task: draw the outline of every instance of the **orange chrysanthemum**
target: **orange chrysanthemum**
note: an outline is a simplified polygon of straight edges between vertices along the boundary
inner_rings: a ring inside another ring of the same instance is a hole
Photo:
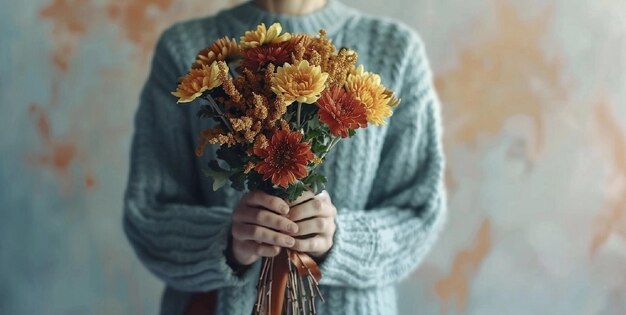
[[[290,39],[291,35],[288,33],[280,34],[282,31],[282,27],[279,22],[273,24],[267,29],[264,23],[259,24],[256,30],[252,31],[247,31],[240,39],[240,44],[242,49],[247,49],[256,47],[261,46],[268,43],[278,43],[286,41]]]
[[[349,130],[354,130],[360,128],[365,128],[367,125],[367,117],[365,108],[362,102],[355,98],[354,94],[347,92],[341,87],[334,87],[323,93],[317,102],[319,109],[320,122],[321,121],[330,127],[331,134],[345,138],[349,136]]]
[[[302,45],[305,49],[305,50],[310,48],[310,47],[313,42],[314,38],[307,34],[293,34],[289,40],[292,44],[294,46],[298,45]]]
[[[231,39],[227,37],[223,37],[214,42],[213,44],[199,52],[193,65],[192,64],[192,68],[200,68],[204,65],[210,65],[216,61],[224,61],[228,62],[240,56],[240,52],[239,47],[235,39]]]
[[[309,144],[301,143],[302,137],[302,133],[285,130],[278,130],[272,136],[265,148],[254,146],[254,154],[262,159],[261,161],[256,164],[255,169],[259,174],[263,175],[263,180],[271,179],[272,184],[287,188],[290,184],[295,184],[297,180],[306,177],[308,174],[307,165],[314,157]]]
[[[354,93],[356,97],[364,104],[366,109],[368,122],[377,125],[386,125],[385,118],[392,116],[392,108],[400,102],[381,84],[381,79],[379,75],[369,72],[364,71],[361,65],[353,73],[349,75],[346,81],[346,89],[350,92]]]
[[[177,103],[187,103],[193,101],[205,92],[213,89],[221,85],[222,83],[218,76],[219,72],[218,62],[215,62],[209,66],[203,65],[197,69],[192,69],[183,77],[181,79],[176,91],[171,93],[171,94],[179,98]]]
[[[277,66],[281,66],[285,63],[290,61],[293,48],[293,44],[290,40],[286,42],[261,46],[245,50],[243,54],[244,58],[242,66],[255,71],[260,69],[271,63]]]
[[[296,101],[309,104],[316,102],[325,87],[326,80],[328,79],[328,74],[321,71],[321,66],[311,66],[307,60],[303,60],[294,65],[286,63],[282,67],[278,67],[276,73],[272,78],[272,92],[283,95],[286,104],[288,105]]]

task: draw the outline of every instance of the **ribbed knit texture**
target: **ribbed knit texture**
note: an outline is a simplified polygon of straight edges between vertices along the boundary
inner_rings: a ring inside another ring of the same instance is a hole
[[[198,132],[210,125],[209,121],[196,118],[198,104],[178,105],[170,92],[194,60],[196,53],[220,36],[236,37],[260,23],[281,22],[285,31],[315,33],[324,27],[337,47],[349,47],[357,51],[360,63],[368,70],[380,74],[385,85],[397,92],[402,101],[387,125],[359,130],[354,138],[339,143],[321,168],[328,178],[327,188],[338,210],[334,245],[321,266],[323,275],[321,286],[327,303],[317,303],[318,315],[396,314],[396,292],[394,286],[416,268],[432,246],[445,220],[446,209],[442,178],[444,163],[442,152],[439,102],[433,87],[432,75],[420,37],[409,28],[391,20],[367,16],[334,0],[330,0],[322,10],[303,16],[290,16],[268,13],[248,2],[210,17],[179,23],[166,30],[158,41],[150,73],[142,93],[136,116],[131,158],[131,169],[125,199],[124,224],[125,231],[139,258],[151,272],[164,281],[167,287],[162,300],[161,314],[182,314],[192,292],[219,290],[218,315],[250,315],[254,304],[260,261],[237,277],[226,263],[224,252],[230,230],[231,210],[242,194],[228,187],[213,193],[211,179],[203,175],[207,162],[215,157],[214,148],[200,159],[193,154]]]

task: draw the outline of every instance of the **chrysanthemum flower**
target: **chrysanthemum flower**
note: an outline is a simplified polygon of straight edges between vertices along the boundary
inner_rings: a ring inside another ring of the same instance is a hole
[[[391,108],[395,107],[400,104],[400,99],[396,98],[394,93],[393,92],[393,91],[386,89],[384,93],[384,94],[388,99],[388,106],[393,107]]]
[[[305,49],[309,49],[309,48],[313,42],[314,38],[307,34],[293,34],[289,40],[292,44],[294,46],[301,44]]]
[[[272,24],[268,30],[263,22],[262,24],[258,25],[256,31],[247,31],[240,39],[240,44],[242,49],[247,49],[257,47],[269,43],[278,43],[286,41],[290,39],[291,35],[288,33],[280,34],[282,30],[282,26],[278,23]]]
[[[281,66],[285,63],[291,61],[291,53],[293,49],[293,43],[289,41],[279,43],[266,45],[248,49],[243,52],[244,60],[243,58],[242,66],[255,71],[271,63],[277,66]]]
[[[325,83],[328,78],[328,74],[321,71],[321,66],[311,66],[307,60],[303,60],[294,65],[286,63],[283,67],[278,67],[276,73],[272,78],[272,91],[277,94],[282,94],[287,105],[296,101],[309,104],[314,103],[319,98],[320,94],[325,88]]]
[[[334,87],[329,90],[325,91],[318,100],[320,121],[329,126],[331,134],[345,138],[349,136],[349,130],[367,127],[367,119],[366,110],[362,102],[356,99],[353,93],[346,92],[342,87]]]
[[[254,154],[262,159],[261,161],[256,164],[255,169],[259,174],[263,175],[263,180],[271,179],[272,184],[287,188],[290,184],[295,184],[297,180],[308,176],[307,164],[315,157],[309,145],[305,143],[301,143],[302,137],[302,133],[285,130],[277,130],[272,136],[265,148],[254,146]]]
[[[228,62],[240,56],[240,52],[239,47],[235,39],[231,39],[227,37],[223,37],[214,42],[213,44],[199,52],[193,65],[191,66],[194,68],[200,68],[204,65],[210,65],[216,61],[224,61]]]
[[[173,95],[179,98],[177,103],[186,103],[194,100],[205,92],[221,85],[222,83],[218,76],[219,72],[218,62],[215,62],[210,65],[203,65],[199,68],[190,70],[185,76],[181,78],[176,91],[171,93]]]
[[[365,72],[362,66],[359,66],[354,73],[350,74],[346,81],[346,89],[350,92],[354,93],[359,100],[364,104],[366,109],[368,122],[377,125],[386,125],[385,118],[392,116],[392,108],[400,102],[381,84],[381,79],[379,75],[369,72]]]

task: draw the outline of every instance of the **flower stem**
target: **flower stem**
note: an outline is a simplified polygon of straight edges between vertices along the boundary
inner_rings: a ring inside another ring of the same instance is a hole
[[[330,151],[341,139],[340,137],[334,137],[331,141],[331,142],[328,148],[321,158],[323,159]]]
[[[210,95],[206,95],[204,98],[209,102],[209,105],[213,110],[219,117],[221,121],[227,129],[231,132],[235,131],[234,130],[230,123],[226,118],[224,114],[221,109]]]
[[[297,114],[297,125],[298,129],[301,129],[301,108],[302,104],[299,102],[298,101]]]
[[[324,160],[326,156],[331,150],[341,139],[340,137],[333,137],[327,149],[320,157],[321,160]],[[311,171],[315,170],[321,163],[319,164],[317,164],[312,167]]]

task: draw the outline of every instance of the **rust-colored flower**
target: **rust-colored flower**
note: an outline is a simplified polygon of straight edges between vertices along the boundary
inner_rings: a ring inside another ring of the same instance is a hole
[[[218,76],[219,72],[218,62],[215,62],[209,66],[207,65],[203,65],[199,68],[190,70],[185,76],[181,78],[176,91],[171,93],[171,94],[179,98],[177,103],[187,103],[192,101],[199,97],[206,91],[211,90],[221,85],[222,83]]]
[[[385,118],[392,116],[392,108],[398,104],[399,100],[395,98],[391,92],[387,90],[381,83],[381,79],[379,75],[369,72],[364,71],[361,65],[353,73],[349,75],[346,81],[346,89],[350,92],[354,93],[356,97],[364,104],[366,109],[368,122],[377,125],[386,125]]]
[[[346,92],[342,87],[333,87],[329,90],[326,90],[317,101],[319,108],[319,112],[320,121],[329,126],[331,134],[345,138],[349,136],[349,130],[354,130],[360,128],[365,128],[367,125],[367,115],[363,103],[356,98],[353,93]]]
[[[314,38],[307,34],[293,34],[289,40],[292,44],[294,46],[298,45],[302,45],[305,49],[310,49],[311,43],[312,45]]]
[[[328,78],[328,74],[321,71],[321,66],[311,66],[307,60],[303,60],[294,65],[287,63],[283,66],[277,68],[277,72],[272,78],[272,92],[283,95],[286,104],[288,105],[296,101],[309,104],[316,102],[325,87],[325,83]]]
[[[255,169],[259,174],[263,175],[263,180],[271,179],[272,184],[287,188],[290,184],[295,184],[297,180],[306,177],[308,174],[307,165],[314,157],[309,144],[302,143],[302,134],[298,132],[283,130],[278,130],[272,136],[265,148],[255,146],[254,150],[254,154],[262,159],[261,161],[256,164]]]
[[[288,33],[279,34],[282,32],[282,27],[279,22],[273,24],[267,29],[264,23],[259,24],[256,30],[250,31],[245,32],[244,36],[241,36],[240,40],[240,44],[242,49],[247,49],[256,47],[261,46],[268,43],[278,43],[286,41],[290,39],[291,35]]]
[[[191,66],[194,68],[200,68],[204,65],[210,65],[216,61],[224,61],[228,62],[240,56],[240,51],[237,42],[233,39],[227,37],[223,37],[214,42],[213,44],[199,52],[193,65]]]
[[[293,44],[290,40],[285,42],[260,46],[248,49],[243,52],[243,57],[242,66],[255,71],[260,69],[271,63],[277,66],[281,66],[291,60],[291,53],[293,49]]]

